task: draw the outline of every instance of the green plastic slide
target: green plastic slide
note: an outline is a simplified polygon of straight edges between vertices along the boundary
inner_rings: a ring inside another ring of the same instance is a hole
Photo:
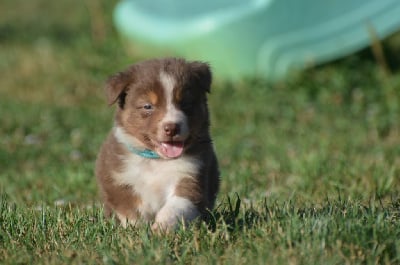
[[[371,36],[381,39],[400,29],[400,0],[394,0],[226,0],[208,0],[201,1],[179,0],[123,0],[115,7],[114,18],[116,27],[123,37],[133,46],[138,47],[147,57],[173,55],[210,62],[215,72],[225,78],[236,79],[246,76],[261,76],[271,80],[283,77],[292,69],[297,69],[331,60],[354,52],[369,45],[373,39]]]

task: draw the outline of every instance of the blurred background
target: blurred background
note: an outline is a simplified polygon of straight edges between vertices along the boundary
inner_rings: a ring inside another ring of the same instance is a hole
[[[218,76],[237,80],[245,76],[255,76],[271,80],[281,79],[292,70],[314,66],[355,52],[372,44],[378,57],[382,56],[379,45],[380,40],[399,30],[400,26],[400,3],[395,0],[376,1],[372,0],[338,0],[321,2],[314,0],[251,0],[247,1],[233,0],[224,0],[200,2],[192,1],[170,0],[147,1],[143,0],[124,0],[117,4],[114,13],[114,24],[124,39],[128,47],[140,48],[140,54],[154,55],[177,54],[192,59],[202,59],[210,62]]]
[[[356,10],[362,1],[348,1],[349,8],[331,2],[313,6],[311,1],[232,1],[213,2],[209,5],[185,1],[182,8],[195,8],[186,13],[171,4],[177,1],[131,1],[61,0],[57,1],[35,0],[1,0],[0,5],[0,193],[15,202],[31,205],[41,204],[90,203],[98,199],[93,173],[94,161],[100,145],[112,125],[113,109],[106,106],[103,96],[103,81],[110,75],[139,60],[151,57],[177,55],[209,61],[215,73],[215,80],[210,97],[213,135],[222,170],[222,195],[236,193],[246,200],[260,200],[266,196],[279,199],[295,196],[303,200],[316,200],[339,194],[365,199],[377,195],[383,198],[398,196],[400,188],[400,76],[400,35],[396,29],[399,16],[389,15],[399,7],[391,1],[371,1],[387,7],[382,10],[366,1],[361,13]],[[349,10],[342,21],[338,16],[343,10]],[[363,12],[370,12],[371,20],[363,19]],[[289,10],[280,4],[295,5]],[[140,10],[142,15],[128,16]],[[335,40],[343,31],[346,36]]]

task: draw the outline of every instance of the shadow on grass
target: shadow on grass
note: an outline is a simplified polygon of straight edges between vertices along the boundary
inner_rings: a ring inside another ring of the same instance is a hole
[[[218,225],[222,223],[226,225],[226,226],[230,232],[237,230],[240,230],[244,228],[252,228],[256,223],[267,221],[268,219],[253,208],[245,209],[242,215],[241,206],[242,202],[239,196],[236,193],[236,199],[232,200],[228,195],[226,198],[226,202],[222,202],[213,212],[208,212],[205,217],[205,221],[208,225],[211,231],[216,231]]]
[[[299,221],[307,221],[328,218],[341,222],[345,220],[362,220],[381,217],[392,223],[400,221],[400,196],[393,196],[390,202],[383,202],[379,199],[372,198],[366,203],[355,201],[349,199],[345,200],[340,195],[335,199],[326,198],[324,202],[317,204],[300,205],[295,201],[290,200],[286,202],[279,203],[278,201],[268,202],[266,198],[255,209],[253,205],[247,206],[242,206],[242,201],[237,193],[234,199],[228,196],[214,211],[210,212],[205,216],[205,220],[208,226],[211,231],[216,231],[221,224],[224,224],[230,232],[243,230],[244,228],[251,229],[256,226],[260,226],[271,221],[285,221],[295,219]]]

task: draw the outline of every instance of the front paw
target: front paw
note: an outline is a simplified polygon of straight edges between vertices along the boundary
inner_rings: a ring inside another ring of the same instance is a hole
[[[165,232],[170,232],[176,229],[181,224],[184,226],[194,219],[198,217],[200,213],[195,205],[189,200],[181,197],[175,196],[171,197],[156,215],[155,222],[152,226],[152,231]]]
[[[157,222],[156,222],[152,224],[151,229],[153,233],[158,234],[166,234],[170,233],[176,229],[177,225],[173,225],[165,223]]]

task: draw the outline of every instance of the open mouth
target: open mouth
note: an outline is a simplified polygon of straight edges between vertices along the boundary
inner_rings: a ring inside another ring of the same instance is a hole
[[[161,142],[159,149],[159,150],[163,156],[170,158],[176,158],[182,155],[184,148],[184,142],[182,141],[170,141],[168,142]]]

